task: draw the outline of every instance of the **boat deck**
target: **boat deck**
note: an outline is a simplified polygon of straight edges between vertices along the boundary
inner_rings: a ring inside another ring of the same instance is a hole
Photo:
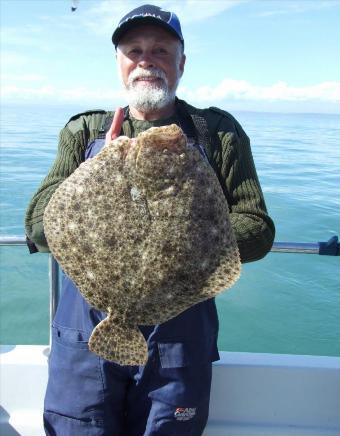
[[[209,421],[204,436],[305,436],[340,436],[340,357],[303,356],[221,352],[221,361],[214,364],[211,403]],[[0,432],[1,436],[44,436],[42,425],[42,410],[44,393],[47,379],[47,356],[50,349],[46,346],[0,346],[1,371],[0,376]]]

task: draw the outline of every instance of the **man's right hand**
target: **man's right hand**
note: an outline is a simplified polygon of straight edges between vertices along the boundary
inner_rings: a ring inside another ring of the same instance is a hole
[[[124,120],[124,112],[123,108],[119,107],[118,107],[115,112],[111,126],[109,130],[106,135],[105,144],[105,146],[109,144],[109,143],[120,135],[121,128]]]

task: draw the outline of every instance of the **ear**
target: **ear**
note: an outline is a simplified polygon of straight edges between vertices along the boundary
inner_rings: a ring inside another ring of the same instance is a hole
[[[186,55],[183,53],[181,57],[180,63],[179,64],[179,68],[181,75],[182,76],[184,72],[184,68],[186,60]]]

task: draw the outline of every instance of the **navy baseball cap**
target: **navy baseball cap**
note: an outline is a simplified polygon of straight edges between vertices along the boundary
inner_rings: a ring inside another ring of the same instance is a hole
[[[116,48],[120,39],[126,32],[138,24],[154,24],[162,27],[167,30],[179,39],[184,46],[184,41],[179,20],[176,14],[172,12],[164,10],[158,6],[150,5],[143,5],[131,11],[122,18],[112,36],[112,41]]]

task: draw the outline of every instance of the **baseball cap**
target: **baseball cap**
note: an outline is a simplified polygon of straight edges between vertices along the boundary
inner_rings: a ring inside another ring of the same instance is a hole
[[[134,9],[122,18],[112,36],[112,41],[116,48],[119,42],[119,41],[123,35],[137,24],[153,24],[158,25],[167,30],[179,39],[184,46],[184,41],[179,20],[175,13],[165,10],[157,6],[146,4]]]

